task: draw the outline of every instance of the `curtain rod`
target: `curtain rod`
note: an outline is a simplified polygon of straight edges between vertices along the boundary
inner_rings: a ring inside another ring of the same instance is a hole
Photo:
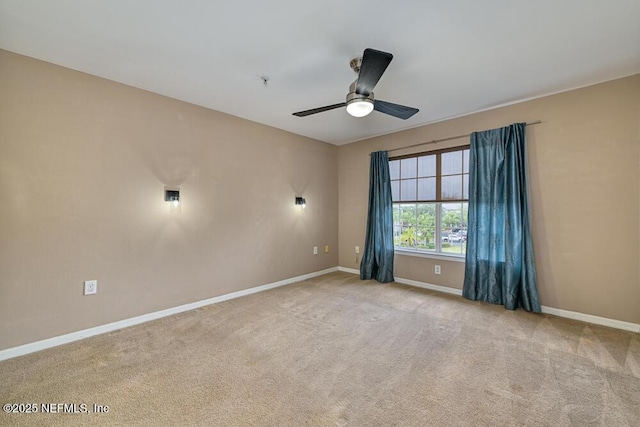
[[[415,147],[423,145],[431,144],[467,137],[471,135],[470,133],[461,135],[438,139],[426,142],[419,143],[403,147],[386,150],[388,152],[397,151]],[[524,123],[528,126],[542,123],[542,121],[540,120]]]

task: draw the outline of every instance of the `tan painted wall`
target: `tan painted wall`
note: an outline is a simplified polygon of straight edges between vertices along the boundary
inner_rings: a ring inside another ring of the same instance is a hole
[[[324,143],[0,50],[0,281],[0,350],[18,345],[337,266],[337,147]],[[163,199],[164,185],[180,185],[184,201],[181,214],[171,214]],[[97,279],[99,291],[96,296],[82,296],[83,280]],[[296,193],[305,196],[308,204],[305,212],[293,205]],[[319,256],[312,255],[313,245],[321,247]],[[331,252],[325,256],[321,248],[330,244]]]
[[[532,207],[532,229],[542,305],[640,324],[640,227],[640,75],[631,77],[397,133],[343,146],[339,148],[339,190],[340,266],[359,269],[355,259],[354,246],[364,246],[367,207],[369,152],[394,148],[506,125],[516,122],[543,120],[541,124],[527,127],[527,131]],[[395,276],[461,289],[464,275],[464,264],[452,262],[396,255]],[[393,153],[405,154],[468,143],[467,138]],[[442,265],[442,276],[434,276],[433,271],[435,263]]]
[[[534,243],[543,305],[637,323],[640,317],[640,75],[340,147],[336,147],[248,121],[0,50],[0,210],[0,350],[10,347],[340,265],[356,269],[354,245],[364,246],[368,179],[368,153],[522,121],[543,120],[541,125],[528,127]],[[434,260],[397,255],[396,276],[460,289],[464,273],[462,263],[436,261],[444,267],[442,276],[433,275]],[[172,214],[162,199],[164,185],[180,185],[184,202],[181,214]],[[82,297],[83,280],[99,279],[99,295]],[[304,194],[309,204],[304,212],[292,205],[295,194]],[[330,245],[331,253],[312,256],[311,247]],[[460,145],[464,140],[438,144],[422,149]]]

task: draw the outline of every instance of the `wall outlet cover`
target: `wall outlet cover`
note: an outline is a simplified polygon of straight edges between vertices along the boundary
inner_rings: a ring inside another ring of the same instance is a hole
[[[89,280],[84,282],[84,295],[89,295],[96,294],[97,292],[97,280]]]

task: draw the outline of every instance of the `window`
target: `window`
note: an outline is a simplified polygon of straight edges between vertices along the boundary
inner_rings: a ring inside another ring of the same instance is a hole
[[[389,161],[393,203],[394,242],[395,248],[430,253],[463,256],[466,251],[468,205],[469,161],[469,147],[465,146],[456,148],[394,158]]]

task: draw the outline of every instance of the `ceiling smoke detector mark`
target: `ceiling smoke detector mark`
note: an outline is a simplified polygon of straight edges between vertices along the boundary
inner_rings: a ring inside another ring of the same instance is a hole
[[[260,79],[265,87],[267,86],[270,79],[271,78],[267,75],[262,75],[261,74]]]

